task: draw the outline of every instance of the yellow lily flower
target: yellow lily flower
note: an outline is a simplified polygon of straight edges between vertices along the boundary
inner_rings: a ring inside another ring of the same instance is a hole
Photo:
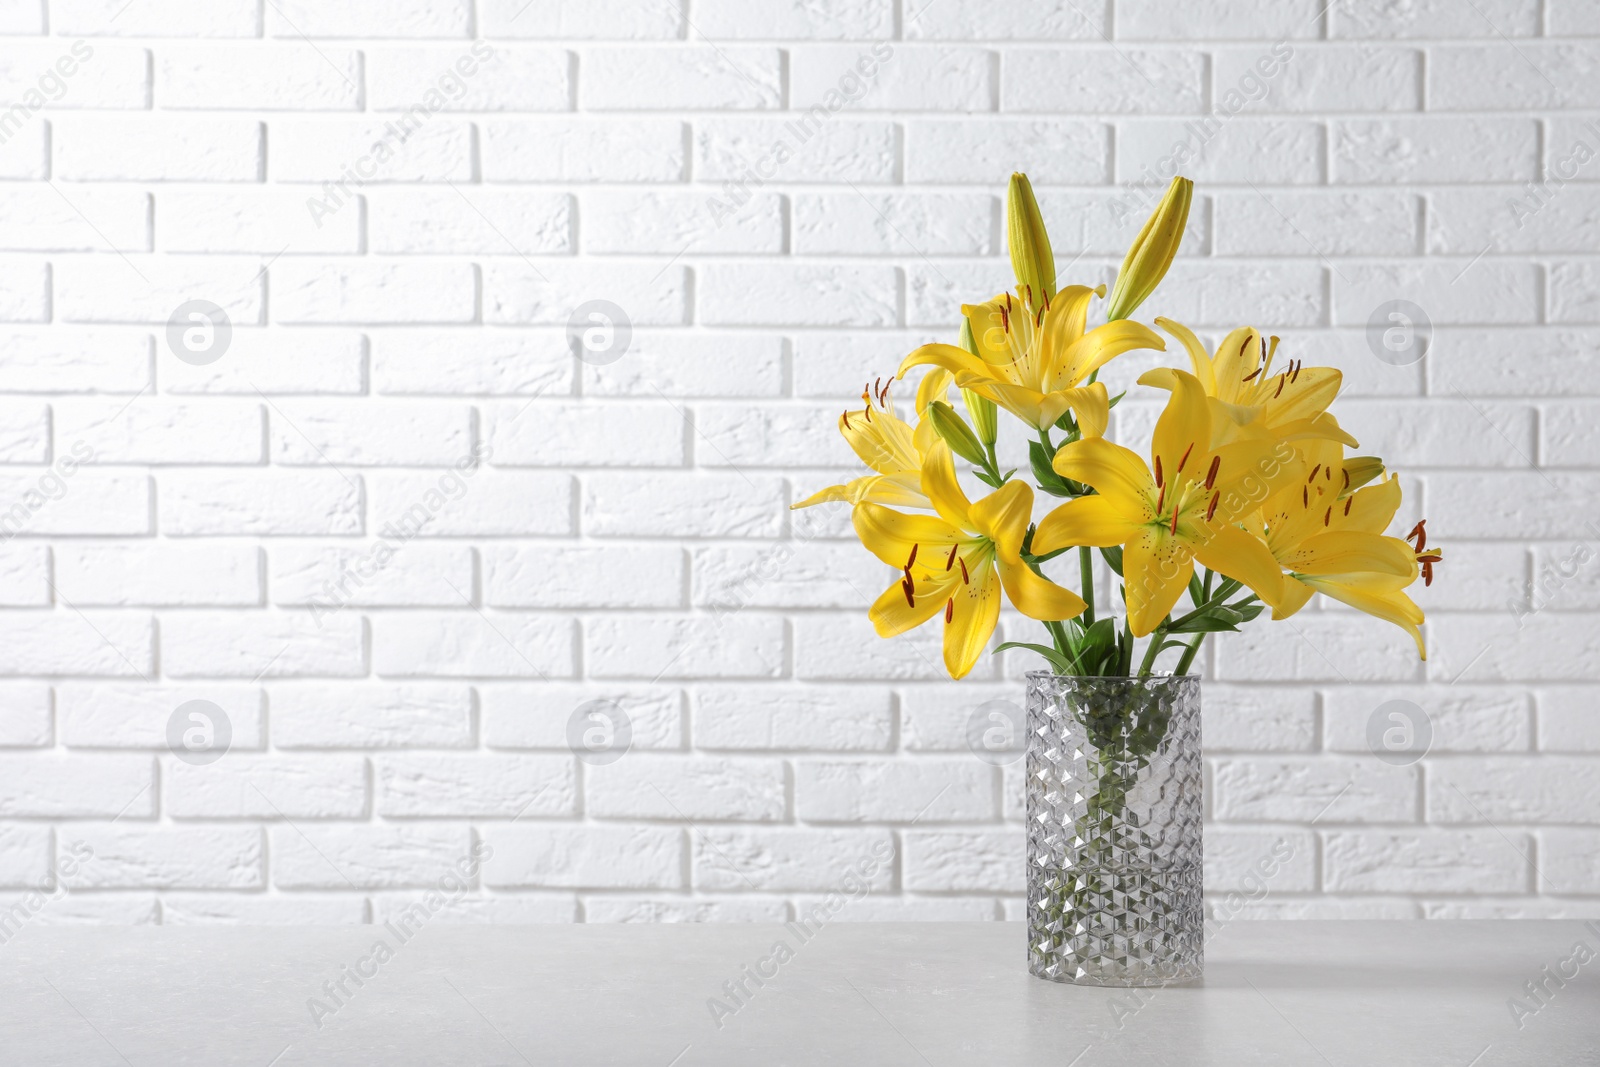
[[[1034,491],[1022,481],[1010,481],[975,503],[968,500],[958,482],[949,446],[941,440],[932,446],[922,472],[922,487],[938,515],[908,515],[869,501],[854,508],[851,517],[862,544],[884,562],[903,571],[901,579],[884,591],[868,613],[879,636],[892,637],[921,625],[942,612],[945,619],[943,657],[948,672],[957,680],[970,672],[987,645],[998,621],[1001,588],[1021,613],[1040,620],[1057,621],[1078,616],[1087,606],[1075,593],[1036,574],[1021,558],[1021,546],[1031,520]]]
[[[1325,437],[1354,447],[1356,443],[1326,410],[1340,392],[1342,372],[1329,367],[1305,367],[1293,360],[1276,375],[1269,374],[1279,339],[1273,336],[1270,347],[1257,330],[1244,326],[1226,335],[1213,357],[1190,329],[1172,320],[1158,317],[1155,323],[1180,341],[1190,356],[1193,374],[1213,401],[1215,445],[1250,436],[1287,440]],[[1174,371],[1161,367],[1141,375],[1139,384],[1171,389]]]
[[[1200,380],[1184,371],[1173,372],[1172,395],[1154,430],[1151,466],[1131,450],[1102,439],[1086,439],[1064,445],[1055,455],[1054,470],[1063,476],[1092,486],[1097,493],[1062,504],[1038,523],[1031,549],[1041,556],[1072,545],[1099,547],[1121,546],[1129,628],[1137,638],[1151,633],[1169,614],[1194,573],[1194,561],[1245,584],[1270,606],[1281,603],[1284,581],[1279,565],[1261,538],[1237,526],[1278,487],[1298,477],[1303,466],[1289,445],[1248,439],[1213,447],[1212,412]]]
[[[1422,523],[1413,532],[1418,544],[1415,549],[1403,539],[1384,535],[1401,503],[1401,489],[1395,477],[1361,488],[1352,489],[1352,479],[1335,443],[1317,442],[1306,449],[1312,468],[1303,483],[1284,486],[1264,504],[1261,515],[1267,547],[1287,573],[1282,601],[1274,606],[1273,619],[1292,617],[1317,591],[1403,628],[1411,635],[1423,660],[1427,656],[1420,628],[1425,615],[1404,591],[1424,572],[1430,581],[1432,565],[1442,558],[1437,549],[1426,549]]]
[[[854,505],[866,502],[927,509],[932,506],[921,488],[921,471],[925,456],[938,437],[925,414],[933,401],[946,397],[951,381],[949,373],[935,369],[927,374],[920,385],[915,406],[920,420],[915,429],[898,417],[887,384],[868,385],[862,396],[865,405],[861,411],[846,410],[839,419],[839,430],[858,457],[875,472],[840,485],[830,486],[791,506],[792,510],[835,501]]]
[[[969,324],[977,354],[949,344],[928,344],[907,355],[898,372],[901,377],[914,366],[931,365],[952,373],[958,387],[994,401],[1036,429],[1050,428],[1068,409],[1074,413],[1083,436],[1102,436],[1109,419],[1109,395],[1102,383],[1082,384],[1094,372],[1121,353],[1142,348],[1165,350],[1164,341],[1148,327],[1129,321],[1110,322],[1085,333],[1090,298],[1104,295],[1105,287],[1068,286],[1049,299],[1024,285],[1015,296],[1006,292],[980,305],[963,305],[962,311]]]

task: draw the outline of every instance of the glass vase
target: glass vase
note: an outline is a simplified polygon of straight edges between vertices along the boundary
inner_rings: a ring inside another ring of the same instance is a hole
[[[1027,912],[1030,973],[1049,980],[1100,986],[1152,986],[1199,979],[1203,968],[1203,830],[1200,693],[1198,676],[1128,678],[1058,676],[1044,671],[1028,673],[1026,779],[1028,853]]]

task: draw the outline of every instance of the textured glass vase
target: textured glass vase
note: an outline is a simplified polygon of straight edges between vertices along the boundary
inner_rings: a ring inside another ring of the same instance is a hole
[[[1203,968],[1203,820],[1199,678],[1195,676],[1131,678],[1056,676],[1045,671],[1028,674],[1026,780],[1028,843],[1027,912],[1030,973],[1049,980],[1101,986],[1151,986],[1199,979]]]

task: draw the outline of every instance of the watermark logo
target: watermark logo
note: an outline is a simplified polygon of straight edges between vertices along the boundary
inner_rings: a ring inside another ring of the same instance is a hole
[[[481,66],[497,59],[499,53],[485,41],[477,40],[449,66],[445,67],[433,80],[425,92],[395,119],[386,123],[380,136],[368,146],[368,151],[340,168],[338,179],[323,182],[321,197],[307,197],[306,208],[311,219],[320,230],[325,218],[332,216],[357,197],[355,191],[385,175],[408,141],[451,102],[461,102],[468,94],[467,80],[475,76]]]
[[[1366,734],[1369,749],[1383,762],[1396,766],[1408,766],[1425,757],[1431,746],[1433,730],[1430,717],[1419,705],[1406,700],[1393,700],[1380,705],[1369,717]]]
[[[206,366],[222,358],[230,346],[233,332],[231,320],[225,311],[214,302],[203,299],[191,299],[178,306],[169,318],[166,328],[167,346],[178,359],[195,366]]]
[[[8,508],[0,511],[0,542],[7,541],[31,527],[35,515],[48,505],[65,497],[70,489],[70,480],[81,467],[94,459],[94,451],[84,441],[78,440],[62,455]]]
[[[179,760],[197,766],[209,765],[222,758],[231,746],[232,735],[231,720],[221,707],[210,701],[197,699],[185,702],[176,708],[169,718],[166,731],[168,748]]]
[[[570,716],[567,726],[567,740],[569,748],[582,762],[595,766],[609,765],[622,758],[632,746],[632,720],[618,704],[605,700],[593,700],[580,705]]]
[[[41,72],[30,87],[23,91],[20,100],[8,103],[0,102],[0,145],[7,144],[38,113],[49,103],[61,100],[69,90],[68,80],[80,70],[80,66],[94,56],[94,49],[80,38],[70,46],[69,52],[59,56],[54,65]]]
[[[569,341],[574,352],[583,362],[595,366],[605,366],[615,362],[625,355],[631,343],[632,329],[631,319],[619,305],[605,299],[592,299],[578,305],[569,316],[567,327]]]
[[[853,67],[846,69],[818,103],[784,125],[782,133],[765,151],[736,178],[723,182],[723,197],[709,197],[706,206],[717,229],[754,197],[753,189],[765,186],[822,127],[824,123],[848,104],[858,101],[868,92],[876,80],[882,66],[892,60],[893,48],[888,41],[875,41],[869,51],[860,52]]]
[[[1372,352],[1380,361],[1392,366],[1410,366],[1425,358],[1431,347],[1432,321],[1422,307],[1410,301],[1398,299],[1380,304],[1370,315],[1366,330],[1367,341]]]
[[[980,704],[969,716],[966,728],[966,743],[972,754],[979,760],[994,766],[1003,766],[1013,763],[1022,756],[1025,748],[1026,718],[1023,709],[1011,701],[1000,699]]]

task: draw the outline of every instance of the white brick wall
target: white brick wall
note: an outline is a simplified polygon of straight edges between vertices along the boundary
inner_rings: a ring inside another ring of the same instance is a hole
[[[1221,641],[1205,658],[1210,890],[1243,915],[1600,915],[1600,215],[1600,18],[1581,0],[1162,2],[1158,0],[535,0],[0,0],[0,832],[0,901],[60,885],[41,922],[375,922],[401,908],[479,842],[493,848],[460,921],[784,920],[837,887],[844,865],[887,846],[895,853],[853,918],[1018,918],[1022,880],[1020,774],[967,753],[966,720],[984,701],[1020,698],[1024,657],[991,660],[960,686],[941,681],[936,632],[879,642],[863,614],[884,579],[837,512],[789,514],[786,505],[854,468],[834,416],[920,340],[951,337],[957,305],[1008,283],[1000,195],[1012,168],[1031,172],[1067,278],[1106,281],[1173,163],[1200,182],[1186,253],[1146,312],[1186,320],[1211,337],[1244,321],[1281,332],[1295,357],[1344,369],[1343,422],[1402,469],[1411,503],[1449,553],[1424,601],[1433,657],[1419,665],[1399,632],[1337,608]],[[1365,336],[1374,309],[1395,298],[1420,304],[1432,321],[1432,355],[1408,367],[1379,362]],[[1376,759],[1366,738],[1374,710],[1412,700],[1432,723],[1432,753],[1409,767]],[[167,322],[196,298],[226,309],[232,341],[216,361],[178,358]],[[617,358],[576,359],[566,330],[575,310],[597,299],[621,308],[632,331]],[[232,749],[211,763],[169,749],[169,723],[194,700],[223,709]],[[569,746],[594,709],[628,716],[632,749],[612,762]],[[1149,428],[1149,403],[1118,409],[1122,433]],[[1142,352],[1113,367],[1119,381],[1165,358]],[[1287,852],[1264,892],[1252,869]]]

